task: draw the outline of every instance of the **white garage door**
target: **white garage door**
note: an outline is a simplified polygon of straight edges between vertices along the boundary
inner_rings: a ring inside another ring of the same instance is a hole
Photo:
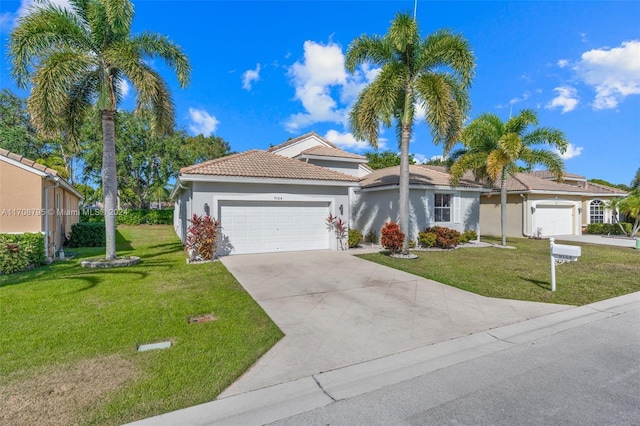
[[[223,236],[227,237],[231,254],[260,253],[288,251],[316,250],[329,248],[329,232],[326,228],[326,219],[329,214],[329,202],[256,202],[230,201],[220,203],[220,218]]]
[[[534,215],[536,222],[536,228],[541,228],[541,236],[564,235],[573,234],[573,206],[553,206],[537,205]]]

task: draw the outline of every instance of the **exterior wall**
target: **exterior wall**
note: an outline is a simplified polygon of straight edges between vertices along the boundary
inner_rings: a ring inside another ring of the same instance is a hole
[[[220,216],[219,202],[228,200],[281,202],[302,201],[320,201],[329,203],[331,213],[347,222],[350,214],[349,205],[349,187],[344,186],[340,187],[286,184],[267,184],[224,182],[192,182],[193,193],[189,201],[187,191],[182,191],[176,201],[176,210],[184,208],[184,212],[188,218],[193,214],[203,215],[207,213],[216,218]],[[184,241],[187,223],[180,220],[176,221],[174,215],[174,226],[179,237]],[[332,238],[333,250],[338,248]]]
[[[71,226],[79,221],[79,206],[80,200],[77,196],[61,186],[55,186],[54,182],[45,181],[45,186],[42,204],[47,211],[47,215],[43,217],[43,230],[47,234],[46,238],[48,250],[48,256],[53,257],[54,251],[64,246],[65,238],[71,233]]]
[[[411,188],[409,197],[410,211],[409,238],[413,240],[417,239],[418,233],[426,227],[435,226],[441,226],[455,229],[461,232],[471,229],[478,231],[478,225],[480,212],[479,203],[479,193],[475,192],[448,190],[439,190],[416,188]],[[399,193],[397,188],[375,191],[355,191],[352,198],[352,212],[350,227],[358,229],[365,235],[371,231],[379,233],[386,222],[393,221],[397,222],[399,211],[398,207]],[[453,195],[453,204],[450,222],[434,222],[434,198],[436,193],[447,193]]]
[[[330,160],[308,159],[308,163],[335,171],[339,172],[353,176],[360,177],[361,173],[359,167],[359,163],[355,162],[351,162]]]
[[[174,228],[176,233],[183,242],[185,241],[188,224],[188,220],[192,215],[192,185],[189,183],[184,185],[188,188],[182,190],[178,195],[174,204]]]
[[[41,232],[43,224],[41,211],[43,194],[42,185],[42,178],[34,173],[0,160],[0,233],[7,233],[36,232]]]
[[[524,199],[518,194],[508,194],[507,199],[507,226],[506,233],[508,237],[522,237],[535,236],[537,232],[536,216],[531,209],[542,205],[547,206],[560,205],[572,207],[572,233],[579,236],[582,232],[582,225],[586,211],[580,195],[557,196],[546,194],[527,194]],[[484,235],[501,235],[501,227],[500,220],[501,214],[499,193],[494,193],[489,196],[480,196],[480,220],[481,230]],[[579,212],[582,206],[583,212]]]
[[[591,223],[590,213],[591,201],[599,200],[606,204],[606,203],[610,202],[613,197],[607,196],[594,196],[592,197],[584,198],[581,203],[582,210],[581,226],[585,227]],[[604,209],[604,223],[614,223],[612,210],[608,209]]]
[[[500,193],[493,193],[490,195],[482,195],[480,198],[480,229],[483,235],[501,236],[501,214]],[[522,209],[523,199],[518,195],[511,194],[507,196],[507,224],[506,235],[510,237],[523,237],[523,216]]]

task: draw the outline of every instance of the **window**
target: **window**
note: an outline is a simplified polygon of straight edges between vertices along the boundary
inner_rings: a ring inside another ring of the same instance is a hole
[[[590,203],[590,223],[604,223],[604,206],[602,200],[595,200]]]
[[[452,194],[435,194],[434,211],[434,216],[435,222],[451,222],[451,214]]]

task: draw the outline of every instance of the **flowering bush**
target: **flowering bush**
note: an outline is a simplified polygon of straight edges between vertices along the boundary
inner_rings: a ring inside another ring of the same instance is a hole
[[[192,224],[188,228],[185,244],[185,249],[189,252],[191,260],[213,260],[217,247],[218,230],[221,222],[208,216],[199,216],[195,213],[192,219],[188,221]]]
[[[392,252],[392,254],[400,252],[402,249],[405,237],[405,234],[401,232],[398,224],[394,222],[387,222],[383,227],[381,231],[381,243],[384,248]]]
[[[428,227],[419,233],[419,240],[427,247],[433,246],[445,249],[455,248],[459,243],[460,232],[456,230],[444,227],[437,226],[433,227]],[[435,235],[435,242],[433,242],[433,235]]]

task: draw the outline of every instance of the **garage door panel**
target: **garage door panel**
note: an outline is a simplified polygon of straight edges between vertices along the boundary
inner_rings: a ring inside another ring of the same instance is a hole
[[[219,212],[222,228],[222,233],[229,239],[229,243],[233,248],[231,254],[329,249],[329,233],[326,229],[325,220],[329,213],[329,202],[258,202],[230,201],[220,203]]]
[[[541,236],[562,235],[566,235],[573,234],[573,206],[550,206],[538,205],[534,214],[536,219],[536,228],[541,228]]]

